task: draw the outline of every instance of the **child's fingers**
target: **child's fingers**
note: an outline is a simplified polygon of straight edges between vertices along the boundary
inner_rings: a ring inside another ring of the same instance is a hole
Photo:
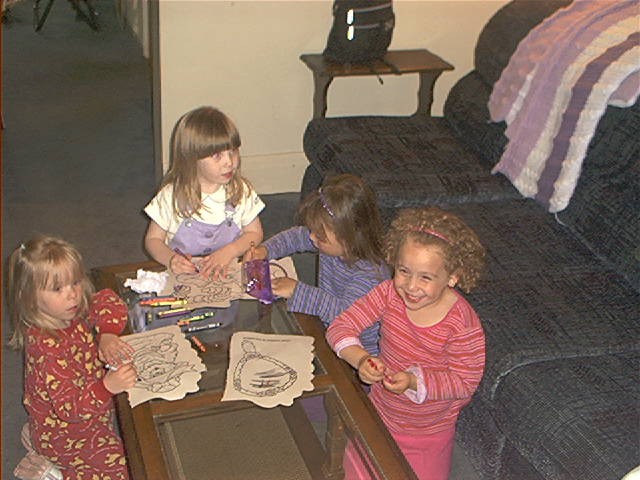
[[[259,245],[259,246],[255,248],[252,255],[253,259],[262,259],[267,258],[267,250],[265,246]]]
[[[192,273],[196,271],[196,265],[191,262],[191,256],[188,256],[189,258],[176,254],[172,258],[170,262],[170,269],[175,273]]]
[[[103,354],[105,362],[111,364],[115,366],[131,361],[131,354],[128,349],[121,347],[121,345],[129,345],[124,342],[118,340],[118,343],[111,344],[108,348],[104,350]]]
[[[124,378],[135,378],[137,374],[137,371],[133,363],[123,364],[118,370],[118,371],[122,376]]]
[[[116,349],[116,354],[121,356],[125,356],[129,359],[135,351],[135,350],[130,344],[120,338],[119,337],[114,345]]]
[[[136,383],[137,375],[137,371],[133,365],[134,364],[126,364],[119,368],[117,373],[123,383],[125,389],[132,387]]]
[[[378,375],[382,375],[385,369],[384,365],[381,360],[378,359],[373,357],[369,357],[367,360],[367,363],[372,370]]]
[[[180,257],[180,264],[179,264],[182,271],[182,273],[194,273],[196,270],[196,265],[188,258]]]
[[[387,368],[385,368],[384,371],[384,377],[387,382],[391,383],[395,383],[394,374]]]
[[[135,353],[135,349],[128,343],[124,341],[121,341],[123,350],[129,357],[130,358]]]
[[[361,372],[361,377],[363,377],[370,383],[378,382],[383,378],[382,371],[378,366],[378,364],[374,357],[368,356],[363,362],[360,368]]]

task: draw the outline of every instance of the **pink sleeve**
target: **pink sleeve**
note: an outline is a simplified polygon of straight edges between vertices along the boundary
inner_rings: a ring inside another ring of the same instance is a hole
[[[379,320],[386,305],[386,300],[389,289],[393,287],[390,281],[385,281],[372,289],[368,294],[358,299],[348,308],[335,318],[335,320],[328,327],[326,335],[327,340],[332,349],[337,352],[347,346],[356,343],[351,343],[353,338],[358,339],[361,332],[372,325]]]
[[[446,346],[449,359],[449,367],[445,370],[437,370],[423,369],[424,382],[426,386],[427,398],[433,400],[444,400],[470,398],[475,391],[482,377],[485,360],[485,343],[483,329],[479,326],[455,333]]]

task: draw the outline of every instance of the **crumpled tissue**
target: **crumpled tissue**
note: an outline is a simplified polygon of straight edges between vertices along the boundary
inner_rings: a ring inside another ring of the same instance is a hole
[[[142,269],[137,269],[137,279],[127,279],[124,283],[124,287],[129,287],[137,293],[141,293],[154,292],[158,294],[163,290],[167,282],[169,275],[167,271],[161,272],[146,271]]]

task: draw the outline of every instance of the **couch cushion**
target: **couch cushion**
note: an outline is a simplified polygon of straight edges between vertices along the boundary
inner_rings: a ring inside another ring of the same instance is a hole
[[[492,201],[507,198],[517,198],[517,192],[504,177],[491,175],[474,154],[458,141],[443,119],[424,116],[408,117],[351,117],[315,119],[308,124],[304,137],[305,153],[315,169],[322,177],[335,173],[353,173],[361,176],[376,192],[380,206],[396,208],[429,204],[447,205],[456,203]]]
[[[514,0],[503,7],[489,20],[481,32],[475,48],[475,69],[479,72],[485,83],[492,87],[499,77],[519,43],[528,33],[531,29],[560,8],[571,3],[571,0]]]
[[[640,106],[637,102],[633,107],[625,108],[609,107],[605,115],[600,122],[584,163],[582,172],[575,191],[567,208],[558,214],[558,218],[596,254],[625,276],[635,290],[640,292],[640,144],[637,140],[640,136]]]
[[[507,143],[507,138],[503,135],[506,127],[505,122],[491,123],[489,115],[488,102],[492,87],[485,83],[477,72],[473,71],[462,78],[454,85],[448,94],[444,108],[445,119],[460,141],[476,154],[486,169],[490,171],[500,158]]]
[[[453,206],[452,210],[459,214],[477,233],[488,254],[488,267],[485,277],[477,289],[467,296],[479,315],[485,329],[487,345],[486,369],[479,391],[486,398],[493,399],[502,379],[516,368],[539,361],[640,350],[639,293],[630,288],[625,279],[596,257],[564,226],[529,199]]]
[[[547,479],[577,478],[585,480],[617,480],[637,465],[640,446],[638,427],[640,420],[640,352],[625,354],[574,358],[539,363],[514,370],[504,379],[496,396],[494,416],[499,429],[509,438],[509,442]]]

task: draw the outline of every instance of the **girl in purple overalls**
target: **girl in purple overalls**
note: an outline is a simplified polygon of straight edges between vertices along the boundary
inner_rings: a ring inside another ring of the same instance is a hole
[[[263,240],[263,231],[258,215],[265,206],[248,181],[240,175],[240,137],[236,126],[225,114],[213,107],[201,107],[184,114],[173,129],[170,146],[171,164],[158,193],[144,209],[151,219],[145,237],[145,247],[151,256],[176,274],[199,271],[201,275],[218,279],[224,277],[230,264],[249,250],[252,244],[258,245]]]

